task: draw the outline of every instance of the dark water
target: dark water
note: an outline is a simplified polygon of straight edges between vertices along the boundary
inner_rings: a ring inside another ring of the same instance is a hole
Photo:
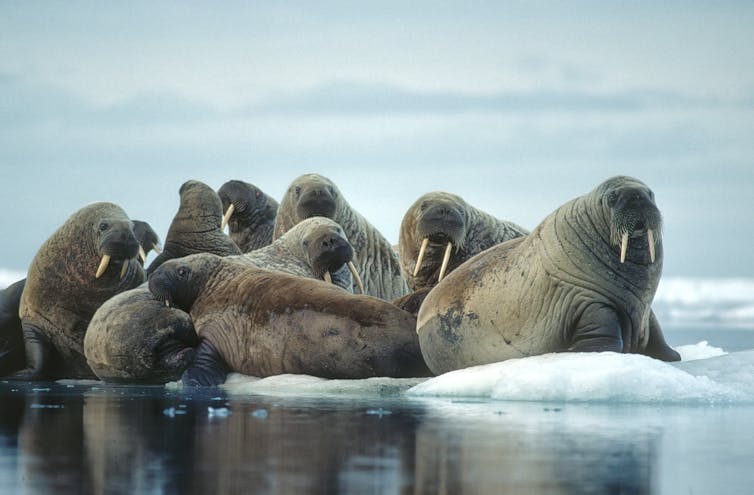
[[[529,403],[436,399],[414,399],[403,396],[317,397],[226,396],[220,388],[201,393],[155,387],[110,386],[99,383],[0,384],[0,493],[255,493],[478,494],[519,493],[674,493],[750,493],[754,484],[754,406],[746,405],[647,406],[619,404]],[[668,340],[678,345],[672,330]]]

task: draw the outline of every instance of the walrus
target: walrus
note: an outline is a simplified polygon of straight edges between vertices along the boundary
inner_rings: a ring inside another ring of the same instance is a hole
[[[542,221],[531,234],[499,244],[470,259],[451,273],[431,290],[418,312],[417,330],[423,355],[430,369],[436,374],[470,366],[559,351],[607,351],[640,353],[666,361],[680,360],[680,355],[666,344],[658,321],[650,307],[661,275],[663,254],[661,232],[662,218],[650,188],[637,179],[619,176],[606,180],[592,191],[561,206]]]
[[[175,307],[166,307],[164,303],[154,298],[146,283],[138,287],[113,296],[98,308],[89,322],[83,344],[85,357],[89,366],[98,378],[106,382],[123,383],[160,384],[178,380],[193,360],[198,341],[190,315]]]
[[[26,279],[22,279],[10,285],[4,289],[0,290],[0,378],[25,367],[25,354],[23,334],[19,312],[20,302]]]
[[[153,250],[159,255],[162,252],[158,234],[153,229],[150,224],[144,221],[136,220],[132,220],[134,234],[140,246],[139,251],[139,259],[142,265],[143,266],[146,261],[148,253]]]
[[[354,263],[362,279],[365,293],[389,301],[403,296],[410,291],[401,273],[398,257],[390,244],[375,227],[350,206],[334,183],[327,178],[317,174],[307,174],[299,177],[292,182],[282,200],[278,209],[273,237],[275,240],[300,221],[313,216],[321,216],[330,218],[341,225],[355,252]]]
[[[363,294],[363,285],[359,275],[352,261],[354,252],[341,226],[329,218],[321,217],[310,217],[297,224],[270,245],[242,255],[228,257],[239,262],[247,262],[258,267],[304,277],[323,280],[341,287],[349,292],[353,292],[353,279]]]
[[[89,320],[100,305],[114,295],[137,286],[146,280],[144,271],[137,258],[139,246],[132,229],[132,222],[121,208],[113,203],[100,202],[83,207],[68,218],[65,223],[46,240],[36,254],[30,266],[21,298],[19,310],[25,344],[26,368],[12,375],[11,379],[37,380],[65,378],[95,378],[93,372],[87,365],[83,350],[83,339]]]
[[[221,200],[224,213],[221,229],[227,224],[229,229],[229,236],[237,245],[244,254],[268,245],[272,242],[275,219],[278,207],[278,202],[254,185],[240,180],[231,180],[222,185],[217,193]]]
[[[216,192],[206,184],[197,180],[190,180],[182,184],[179,190],[180,200],[180,206],[169,227],[162,252],[152,261],[147,270],[147,276],[151,273],[161,264],[169,259],[178,258],[201,252],[208,252],[223,256],[241,254],[240,249],[220,228],[223,215],[222,204]]]
[[[470,205],[459,196],[447,192],[435,191],[423,195],[414,202],[403,217],[399,235],[399,256],[402,273],[410,289],[415,290],[430,288],[458,266],[475,255],[496,244],[528,234],[526,229],[510,221],[501,220]]]
[[[305,374],[329,378],[349,378],[426,376],[428,370],[422,360],[415,331],[415,318],[389,303],[369,296],[349,294],[341,289],[318,281],[262,269],[210,254],[199,254],[166,262],[149,277],[149,287],[154,297],[189,313],[201,340],[194,363],[182,377],[186,385],[215,385],[223,383],[229,370],[260,377],[288,373]]]

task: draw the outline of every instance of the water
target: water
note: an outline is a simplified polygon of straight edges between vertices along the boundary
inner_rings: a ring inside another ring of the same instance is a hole
[[[33,384],[0,383],[0,493],[319,493],[420,494],[575,493],[749,494],[754,483],[754,351],[754,324],[747,319],[754,296],[732,282],[718,283],[710,298],[686,283],[658,293],[657,309],[669,343],[681,351],[686,361],[673,366],[637,356],[603,354],[542,356],[449,374],[429,381],[414,379],[327,380],[287,374],[263,380],[233,374],[224,387],[200,391],[171,386],[116,386],[82,381]]]

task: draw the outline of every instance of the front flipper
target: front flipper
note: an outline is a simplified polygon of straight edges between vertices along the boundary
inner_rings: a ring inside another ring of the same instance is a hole
[[[623,352],[623,343],[621,327],[618,317],[613,309],[605,305],[591,304],[582,314],[580,318],[575,324],[571,334],[571,344],[566,350],[573,352],[603,352],[607,351],[618,352]]]
[[[22,325],[27,367],[10,375],[6,378],[10,380],[27,381],[42,381],[50,378],[48,373],[54,353],[54,349],[51,343],[43,333],[40,328],[26,321],[22,321]]]
[[[216,386],[224,383],[228,374],[231,370],[224,359],[211,343],[204,338],[197,348],[196,354],[194,362],[184,373],[182,377],[182,382],[184,386]]]
[[[681,355],[673,349],[666,343],[659,323],[653,311],[650,311],[649,324],[649,337],[646,347],[643,352],[647,356],[664,361],[681,361]]]

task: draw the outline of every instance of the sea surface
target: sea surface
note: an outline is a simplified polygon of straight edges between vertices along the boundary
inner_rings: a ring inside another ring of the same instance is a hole
[[[327,380],[301,375],[284,375],[262,379],[233,374],[222,388],[185,389],[175,382],[164,386],[114,386],[95,381],[61,381],[49,383],[0,383],[0,493],[312,493],[423,494],[574,493],[750,494],[754,479],[754,281],[746,279],[677,279],[664,279],[654,304],[669,343],[680,351],[684,361],[670,365],[643,356],[608,353],[546,355],[471,368],[428,379]]]

